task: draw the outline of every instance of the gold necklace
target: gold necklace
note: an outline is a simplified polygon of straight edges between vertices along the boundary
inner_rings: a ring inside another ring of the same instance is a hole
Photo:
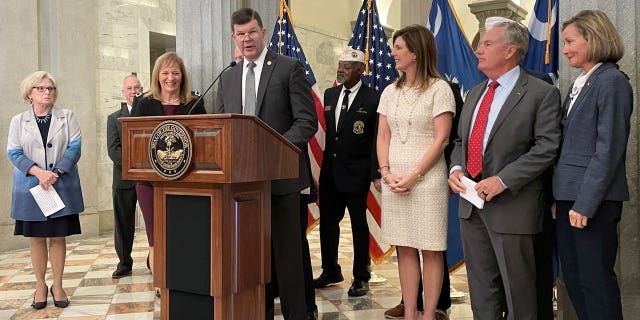
[[[402,144],[405,144],[411,132],[414,112],[422,94],[422,92],[416,95],[413,101],[408,101],[405,92],[411,90],[416,90],[409,87],[402,87],[396,99],[396,106],[394,114],[394,123],[398,131],[398,138]],[[410,106],[408,126],[406,126],[406,131],[403,136],[403,126],[400,126],[398,114],[398,110],[400,109],[401,100],[403,100],[403,104]]]
[[[170,105],[174,103],[179,101],[180,99],[180,97],[179,97],[177,98],[176,98],[173,100],[166,102],[163,100],[163,105]]]

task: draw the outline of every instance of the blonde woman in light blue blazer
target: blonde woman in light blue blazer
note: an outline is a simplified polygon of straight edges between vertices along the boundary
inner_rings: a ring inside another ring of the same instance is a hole
[[[31,307],[35,309],[46,308],[48,292],[51,292],[55,307],[65,308],[69,305],[69,301],[62,287],[62,282],[66,253],[66,236],[81,233],[79,215],[84,209],[82,194],[77,164],[81,154],[81,132],[73,111],[55,106],[57,95],[56,81],[52,75],[44,71],[37,71],[27,76],[21,83],[22,97],[29,106],[27,110],[13,117],[10,124],[7,147],[8,156],[15,167],[12,191],[11,217],[16,220],[14,234],[30,237],[30,253],[36,280],[36,289]],[[38,185],[45,190],[53,186],[65,204],[64,208],[47,217],[38,206],[29,190]],[[45,281],[45,276],[48,259],[52,265],[53,281],[50,291]],[[47,248],[47,237],[50,243]]]

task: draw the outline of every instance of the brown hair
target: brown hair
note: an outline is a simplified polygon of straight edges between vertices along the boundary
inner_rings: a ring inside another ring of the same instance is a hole
[[[425,26],[414,24],[394,32],[393,39],[394,44],[398,37],[402,37],[406,44],[408,50],[416,55],[416,79],[420,81],[420,90],[424,91],[428,89],[431,79],[441,77],[436,68],[437,58],[435,39],[432,33]],[[403,73],[396,82],[396,87],[400,88],[406,83],[406,75]]]
[[[609,62],[616,63],[624,56],[624,45],[621,36],[609,18],[603,11],[597,10],[583,10],[562,24],[562,31],[570,25],[574,25],[578,32],[584,37],[587,42],[587,55],[586,57],[589,62]]]
[[[242,8],[237,10],[232,14],[231,19],[231,26],[233,31],[234,25],[242,25],[248,23],[254,19],[257,21],[259,27],[262,29],[263,25],[262,20],[258,12],[250,8]]]
[[[180,92],[179,95],[181,104],[185,104],[191,101],[192,98],[190,85],[183,61],[175,52],[167,52],[156,59],[152,73],[150,91],[144,96],[162,101],[161,92],[162,91],[159,80],[159,74],[161,69],[174,64],[178,66],[182,75],[181,76]]]

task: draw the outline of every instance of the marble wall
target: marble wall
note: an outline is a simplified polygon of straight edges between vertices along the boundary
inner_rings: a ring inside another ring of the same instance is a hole
[[[26,74],[38,70],[47,70],[57,78],[59,94],[57,104],[74,111],[79,119],[83,137],[82,154],[79,166],[86,212],[81,217],[83,233],[81,237],[94,236],[104,232],[111,232],[113,225],[111,198],[111,163],[106,151],[106,118],[108,114],[118,109],[122,98],[120,93],[123,77],[133,71],[138,72],[145,87],[149,85],[149,31],[175,36],[175,0],[116,0],[106,1],[56,0],[45,1],[31,0],[0,1],[0,43],[4,44],[0,55],[0,68],[5,86],[0,87],[0,94],[5,97],[4,112],[0,113],[0,148],[6,151],[6,138],[11,117],[29,107],[20,100],[19,83]],[[0,252],[28,246],[27,238],[13,236],[14,221],[10,217],[11,191],[13,166],[4,155],[0,160],[0,177],[5,183],[0,184]]]
[[[106,121],[108,114],[120,109],[120,104],[124,99],[121,93],[123,78],[132,72],[136,72],[145,90],[150,88],[149,82],[151,74],[149,44],[149,31],[174,36],[176,35],[175,19],[176,15],[176,0],[133,1],[129,0],[112,0],[110,1],[99,1],[96,20],[98,32],[96,77],[98,81],[96,87],[97,92],[95,125],[97,138],[95,151],[97,168],[93,176],[98,180],[94,192],[97,197],[97,209],[100,217],[99,232],[108,232],[113,229],[112,203],[111,196],[112,174],[112,162],[108,156],[106,142]],[[138,213],[137,225],[143,227],[142,218]]]

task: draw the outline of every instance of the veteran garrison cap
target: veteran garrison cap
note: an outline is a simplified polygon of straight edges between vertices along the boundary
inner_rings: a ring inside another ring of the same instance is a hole
[[[365,56],[363,52],[358,50],[352,49],[351,47],[347,47],[344,52],[340,55],[339,60],[339,61],[352,62],[356,62],[365,63]]]

